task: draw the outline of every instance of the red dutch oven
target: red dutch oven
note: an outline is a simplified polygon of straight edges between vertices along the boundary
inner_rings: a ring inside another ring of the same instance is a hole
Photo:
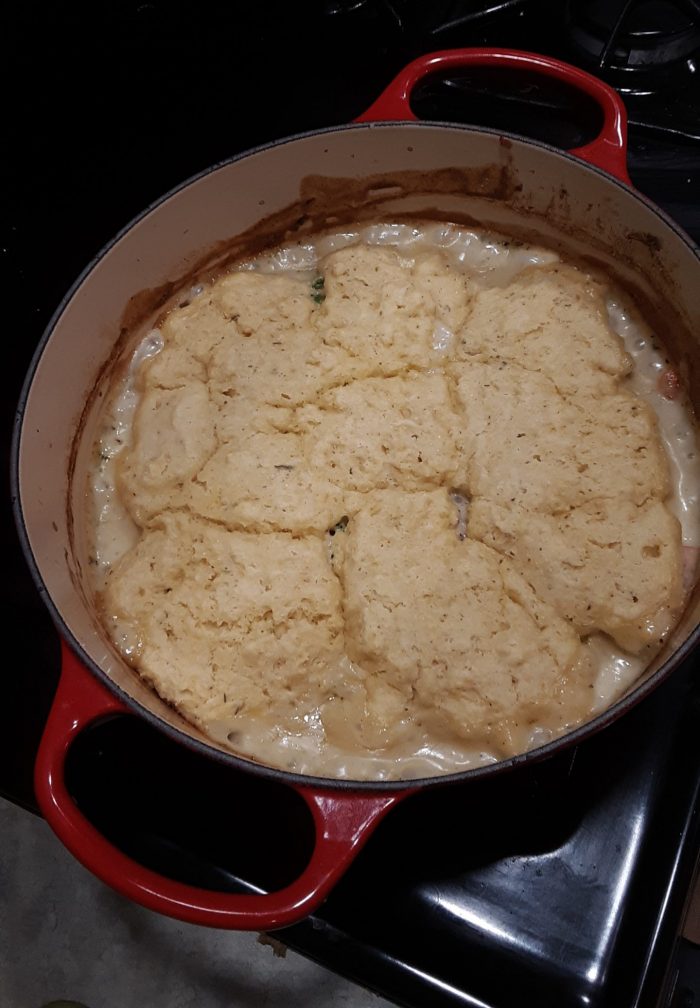
[[[389,809],[417,790],[502,772],[526,761],[542,758],[603,728],[648,694],[688,654],[698,637],[698,599],[693,597],[666,647],[635,687],[609,710],[553,743],[510,760],[435,779],[363,783],[301,776],[268,768],[219,748],[158,699],[108,643],[96,617],[85,575],[87,555],[81,524],[83,488],[96,407],[128,325],[148,304],[155,311],[200,262],[212,263],[235,235],[272,236],[318,226],[334,226],[349,209],[327,195],[352,191],[352,212],[368,220],[431,212],[448,219],[468,219],[513,234],[529,233],[605,269],[635,294],[665,343],[696,407],[699,399],[700,264],[697,249],[669,218],[631,188],[626,169],[626,117],[620,97],[599,79],[553,59],[521,52],[472,49],[427,54],[409,65],[355,124],[285,139],[218,165],[166,195],[118,235],[81,276],[53,318],[32,363],[18,413],[13,452],[17,520],[29,564],[63,639],[62,674],[36,762],[35,787],[41,811],[62,842],[88,869],[118,891],[149,908],[189,922],[218,927],[267,930],[292,924],[318,907]],[[173,881],[139,865],[111,845],[78,810],[65,785],[65,758],[75,738],[95,720],[125,712],[138,714],[181,743],[229,765],[278,780],[296,790],[312,811],[316,832],[313,853],[301,877],[281,891],[255,895],[221,894]],[[416,121],[410,105],[411,90],[426,75],[472,66],[495,66],[523,70],[559,79],[591,96],[602,112],[602,130],[593,142],[568,153],[498,131]]]

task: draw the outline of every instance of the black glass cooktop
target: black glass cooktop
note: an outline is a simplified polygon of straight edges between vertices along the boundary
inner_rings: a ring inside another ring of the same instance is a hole
[[[605,77],[623,92],[630,114],[630,172],[634,183],[700,241],[699,5],[689,0],[607,2],[356,0],[298,3],[179,4],[162,1],[16,7],[5,16],[5,103],[3,129],[10,168],[0,229],[4,292],[3,442],[6,449],[23,373],[53,309],[84,265],[119,228],[162,192],[215,161],[290,133],[346,122],[361,113],[404,63],[423,52],[466,45],[510,46],[555,55]],[[402,1004],[553,1008],[700,1004],[696,960],[677,934],[699,847],[697,792],[700,767],[700,695],[694,658],[623,721],[576,749],[507,776],[416,795],[390,814],[319,914],[280,935],[290,945]],[[250,781],[177,747],[129,716],[108,722],[81,737],[70,758],[70,786],[88,815],[125,851],[171,876],[222,889],[280,886],[304,860],[308,835],[295,801],[277,785]],[[32,809],[31,764],[58,676],[58,640],[25,568],[13,529],[8,492],[3,495],[3,608],[8,636],[0,708],[0,793]],[[472,72],[426,82],[414,95],[414,111],[425,117],[489,125],[571,147],[596,130],[596,111],[560,87],[518,77]],[[223,789],[236,801],[215,801]]]

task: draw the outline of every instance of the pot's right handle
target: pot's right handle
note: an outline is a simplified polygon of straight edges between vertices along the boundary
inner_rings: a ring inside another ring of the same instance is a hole
[[[615,90],[599,79],[571,65],[549,57],[522,51],[478,48],[439,51],[423,55],[406,66],[377,99],[355,122],[398,120],[417,120],[410,104],[411,93],[418,82],[431,74],[467,67],[489,66],[530,71],[561,80],[590,96],[599,106],[603,114],[603,123],[599,135],[590,143],[570,151],[575,156],[600,168],[627,184],[631,184],[627,170],[627,118],[624,103]]]
[[[34,778],[37,801],[46,820],[73,855],[90,871],[120,893],[150,909],[187,922],[214,927],[265,931],[294,924],[317,908],[349,866],[386,812],[409,792],[356,791],[296,785],[295,789],[309,807],[314,820],[315,840],[309,863],[299,877],[284,889],[268,893],[241,894],[210,891],[167,878],[139,864],[110,843],[82,813],[65,784],[65,761],[71,745],[81,731],[96,720],[115,714],[130,713],[129,708],[93,676],[62,641],[62,667],[59,685],[39,747]],[[283,832],[278,841],[284,845]]]

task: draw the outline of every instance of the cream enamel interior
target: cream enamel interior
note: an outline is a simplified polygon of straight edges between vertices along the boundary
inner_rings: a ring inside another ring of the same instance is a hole
[[[123,312],[134,293],[183,277],[210,247],[253,226],[260,217],[293,203],[310,168],[320,176],[351,177],[411,169],[428,172],[456,165],[475,167],[500,164],[519,189],[507,203],[480,195],[447,196],[375,197],[377,213],[383,216],[432,208],[470,217],[502,231],[531,230],[543,241],[563,245],[570,254],[592,256],[647,299],[668,321],[668,331],[658,331],[687,381],[697,409],[699,394],[697,371],[698,345],[687,337],[700,322],[700,264],[692,249],[644,201],[600,173],[543,148],[515,140],[503,145],[498,135],[442,126],[394,124],[356,127],[298,138],[254,153],[215,170],[168,197],[130,228],[93,267],[61,312],[38,363],[25,408],[20,445],[19,490],[28,541],[38,569],[58,613],[80,645],[111,680],[130,697],[184,733],[213,745],[147,689],[108,643],[91,607],[84,575],[87,565],[86,541],[81,521],[88,452],[94,436],[95,409],[84,412],[85,404],[119,336]],[[697,593],[664,652],[651,668],[658,667],[695,627],[698,616]],[[70,480],[72,447],[82,417],[83,431]]]

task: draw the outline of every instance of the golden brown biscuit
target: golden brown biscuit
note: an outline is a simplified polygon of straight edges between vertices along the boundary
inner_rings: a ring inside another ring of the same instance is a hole
[[[468,325],[460,331],[456,351],[457,359],[504,360],[541,373],[551,379],[560,391],[569,394],[596,394],[614,389],[616,379],[630,372],[631,363],[619,337],[609,328],[603,288],[573,266],[560,263],[551,266],[531,268],[513,279],[507,287],[484,287],[475,295]]]
[[[468,461],[462,484],[471,495],[544,513],[558,513],[596,499],[628,500],[639,505],[650,499],[664,499],[668,491],[668,466],[657,434],[655,417],[650,408],[633,393],[621,390],[594,398],[562,396],[548,377],[505,363],[466,363],[453,365],[458,397],[462,404]]]
[[[354,377],[356,369],[352,357],[340,347],[327,345],[316,327],[316,319],[321,310],[312,299],[312,289],[308,280],[286,275],[273,275],[244,270],[225,276],[214,286],[212,295],[220,305],[225,320],[225,337],[213,348],[209,358],[208,373],[213,394],[242,397],[254,403],[287,407],[313,400],[321,390]]]
[[[136,547],[125,556],[109,578],[102,601],[117,635],[128,627],[141,643],[132,661],[163,697],[201,725],[214,720],[245,718],[257,716],[292,717],[299,704],[318,702],[319,691],[325,695],[343,653],[343,630],[339,584],[328,563],[325,544],[320,537],[298,538],[278,533],[258,535],[230,531],[184,514],[163,515],[157,526],[145,531]]]
[[[194,379],[184,386],[170,390],[150,389],[142,395],[135,415],[131,444],[119,459],[118,478],[122,497],[131,514],[142,525],[161,510],[182,505],[189,482],[216,449],[214,414],[206,384]]]
[[[364,492],[374,489],[396,486],[406,489],[418,489],[451,484],[459,467],[459,418],[453,410],[447,380],[441,373],[410,373],[394,377],[359,380],[322,394],[315,404],[300,408],[294,426],[302,432],[308,458],[319,474],[348,489]]]
[[[421,716],[434,720],[429,711],[471,745],[493,746],[503,753],[511,751],[514,737],[560,708],[574,720],[582,715],[579,692],[568,677],[581,652],[577,634],[548,604],[540,600],[508,561],[480,543],[457,538],[456,512],[445,491],[418,493],[386,491],[368,494],[366,503],[349,522],[341,568],[348,656],[364,670],[368,678],[399,694]],[[387,709],[387,718],[394,716],[394,703]]]
[[[327,478],[324,469],[313,466],[307,456],[302,436],[294,433],[254,433],[234,445],[226,444],[219,448],[189,484],[184,504],[194,513],[224,523],[227,527],[256,531],[325,532],[354,508],[353,496]]]
[[[328,257],[324,267],[326,298],[315,320],[326,344],[341,349],[353,358],[357,365],[356,377],[395,374],[407,368],[428,368],[442,364],[452,351],[452,338],[442,331],[445,326],[451,334],[465,322],[470,309],[472,287],[467,278],[451,271],[439,256],[423,256],[408,264],[392,249],[360,245],[341,250]]]
[[[551,604],[560,615],[570,620],[581,635],[603,630],[625,649],[636,654],[648,645],[658,644],[670,627],[682,601],[680,525],[661,502],[654,501],[638,507],[626,500],[594,501],[558,516],[529,512],[511,505],[506,507],[484,500],[473,500],[469,509],[468,533],[508,557],[541,598]]]

